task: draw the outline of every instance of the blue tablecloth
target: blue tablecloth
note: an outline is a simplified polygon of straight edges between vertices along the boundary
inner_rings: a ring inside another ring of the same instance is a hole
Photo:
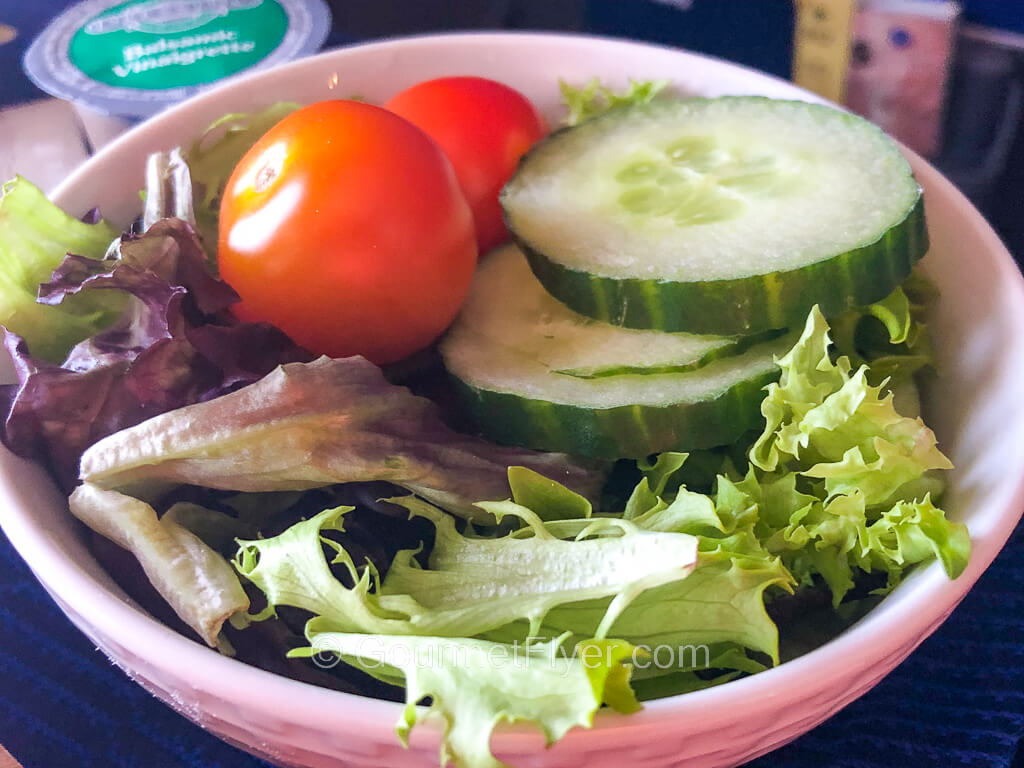
[[[1024,531],[1022,527],[952,617],[887,679],[860,700],[796,742],[750,764],[752,768],[915,768],[919,766],[961,766],[965,768],[1024,768],[1024,756],[1017,755],[1024,732]],[[58,610],[5,539],[0,534],[0,742],[27,768],[142,768],[259,768],[267,765],[232,748],[182,718],[134,684],[87,641]]]

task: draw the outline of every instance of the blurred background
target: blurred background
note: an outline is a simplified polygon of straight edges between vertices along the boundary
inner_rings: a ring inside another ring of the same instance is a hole
[[[535,29],[571,31],[652,41],[710,54],[793,80],[864,115],[930,159],[978,205],[1020,260],[1024,251],[1024,3],[1016,0],[699,0],[499,0],[456,3],[438,0],[328,0],[332,17],[323,47],[332,47],[380,37],[445,30],[488,29]],[[60,128],[54,106],[23,72],[22,61],[27,47],[52,20],[74,4],[60,0],[6,0],[0,4],[0,72],[0,145],[13,146],[25,132],[27,115],[49,109],[51,130]],[[87,124],[63,127],[80,133],[86,154],[106,141],[127,123]],[[43,187],[58,179],[69,159],[50,152],[51,167],[39,167]],[[72,138],[58,136],[53,142],[59,148]]]

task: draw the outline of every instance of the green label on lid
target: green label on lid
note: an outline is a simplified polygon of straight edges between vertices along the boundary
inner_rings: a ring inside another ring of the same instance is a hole
[[[72,35],[68,53],[71,63],[92,79],[113,86],[142,89],[165,89],[209,83],[240,71],[263,60],[280,45],[288,28],[288,15],[277,0],[128,0],[93,17]]]

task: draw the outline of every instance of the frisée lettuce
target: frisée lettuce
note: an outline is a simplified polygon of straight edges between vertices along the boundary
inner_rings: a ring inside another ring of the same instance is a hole
[[[523,526],[504,534],[456,529],[455,519],[415,496],[388,499],[433,522],[437,533],[426,565],[417,560],[418,550],[399,551],[382,579],[376,563],[356,564],[341,543],[347,508],[329,509],[271,539],[241,541],[234,565],[265,594],[269,607],[256,618],[268,618],[277,606],[299,607],[312,614],[305,627],[309,648],[295,650],[297,655],[333,654],[383,680],[397,684],[405,681],[407,708],[400,735],[416,720],[415,703],[428,694],[447,723],[441,758],[462,766],[497,766],[486,745],[492,728],[503,718],[534,721],[552,741],[573,725],[586,725],[601,700],[624,712],[636,707],[625,660],[643,665],[647,676],[669,675],[676,686],[698,687],[702,679],[686,665],[652,666],[645,657],[653,647],[711,642],[719,649],[714,662],[736,672],[764,668],[741,650],[748,647],[777,659],[777,630],[765,613],[762,594],[771,585],[789,586],[786,570],[750,537],[741,536],[713,541],[681,531],[657,531],[614,515],[578,518],[554,518],[544,503],[535,511],[511,501],[480,504],[497,519],[512,516]],[[563,488],[547,497],[555,509],[570,492]],[[419,664],[409,650],[432,654],[430,665]],[[530,482],[547,487],[551,482],[539,475]],[[510,659],[507,669],[493,663],[498,657]],[[341,566],[342,575],[332,575],[331,565]],[[557,653],[566,643],[575,653]]]
[[[562,99],[568,111],[562,123],[567,126],[573,126],[615,108],[650,102],[670,84],[670,80],[629,80],[628,86],[620,92],[602,84],[596,77],[583,86],[575,87],[563,81],[559,83]]]
[[[578,643],[569,653],[564,648],[566,636],[525,646],[512,646],[483,640],[328,633],[316,636],[314,648],[298,650],[297,656],[326,651],[338,654],[383,679],[404,682],[408,701],[396,729],[401,742],[406,745],[410,730],[422,718],[415,703],[429,697],[431,703],[425,715],[436,714],[443,718],[444,726],[439,765],[453,764],[458,768],[502,768],[506,765],[492,755],[489,743],[494,728],[502,722],[525,721],[539,725],[549,746],[575,726],[589,727],[602,702],[618,712],[629,713],[640,709],[629,683],[629,667],[625,664],[635,650],[622,641],[591,640]]]
[[[631,601],[648,588],[687,578],[697,562],[697,538],[684,534],[645,531],[617,518],[603,518],[545,523],[525,508],[506,510],[526,523],[524,527],[502,537],[458,533],[451,517],[424,501],[409,497],[388,500],[432,521],[438,533],[426,567],[419,563],[416,550],[400,551],[388,568],[382,583],[375,563],[356,565],[341,543],[326,534],[344,531],[345,507],[333,509],[294,525],[276,538],[239,542],[236,568],[264,593],[270,606],[291,605],[315,614],[305,627],[308,638],[329,631],[456,637],[471,637],[527,619],[521,640],[537,636],[546,615],[559,605],[596,598],[610,597],[604,613],[588,632],[600,638]],[[331,571],[329,565],[341,565],[355,586],[347,588]],[[322,544],[334,553],[329,563],[322,551]]]
[[[819,573],[828,583],[836,606],[853,584],[854,571],[886,571],[890,588],[899,582],[904,567],[936,553],[952,579],[964,571],[969,553],[969,537],[965,526],[948,522],[932,504],[932,496],[940,494],[944,485],[932,472],[953,467],[937,446],[935,435],[919,418],[904,417],[895,410],[893,393],[882,386],[869,385],[867,364],[853,372],[848,358],[830,359],[828,325],[816,308],[808,318],[801,340],[779,362],[782,372],[780,382],[769,386],[761,408],[767,426],[750,451],[751,469],[745,479],[730,486],[727,479],[719,485],[725,501],[733,510],[757,505],[771,530],[761,530],[761,538],[787,554],[786,562],[803,583]]]

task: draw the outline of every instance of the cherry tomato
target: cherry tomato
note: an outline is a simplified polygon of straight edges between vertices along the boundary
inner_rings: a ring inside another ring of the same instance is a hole
[[[315,353],[338,357],[361,354],[377,364],[395,361],[429,345],[451,322],[468,292],[477,254],[471,213],[445,155],[421,130],[386,109],[351,101],[327,101],[300,109],[277,124],[243,157],[227,183],[220,209],[218,255],[220,274],[242,297],[233,310],[241,320],[270,322]]]
[[[481,253],[502,242],[507,236],[498,199],[500,190],[512,175],[522,154],[547,133],[547,126],[533,105],[519,92],[501,83],[478,77],[445,77],[419,83],[396,95],[384,106],[418,126],[434,139],[451,160],[460,184],[473,212],[478,244]]]

